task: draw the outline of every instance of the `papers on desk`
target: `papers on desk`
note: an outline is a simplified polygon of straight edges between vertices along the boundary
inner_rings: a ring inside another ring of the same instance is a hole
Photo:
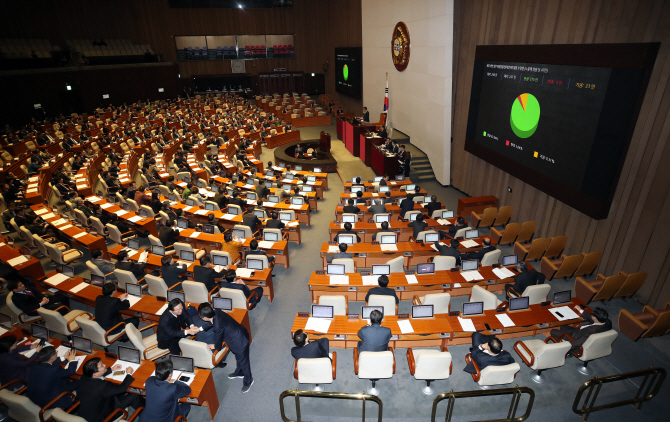
[[[168,304],[166,302],[156,313],[156,315],[162,315],[167,308],[168,308]]]
[[[282,171],[283,169],[283,168],[275,166],[271,167],[274,169],[272,170],[278,171]]]
[[[472,240],[464,240],[466,241],[461,241],[460,243],[462,246],[467,248],[476,247],[479,245],[476,241]]]
[[[314,331],[322,333],[327,333],[332,320],[323,318],[317,318],[309,317],[305,327],[305,331],[306,330]]]
[[[243,185],[243,188],[246,189],[254,189],[255,187],[255,186],[250,184],[247,184]]]
[[[113,213],[119,216],[122,216],[128,213],[128,212],[124,210],[120,210],[115,212]]]
[[[130,308],[131,307],[138,303],[141,299],[141,297],[134,296],[129,294],[126,300],[128,300],[130,304]]]
[[[368,285],[369,286],[377,286],[378,284],[378,280],[379,276],[375,275],[370,275],[368,276],[362,276],[362,282],[364,286]]]
[[[88,284],[84,282],[81,282],[81,283],[74,287],[69,290],[70,293],[77,293],[85,288]]]
[[[579,315],[572,310],[572,309],[567,306],[556,307],[548,310],[560,321],[575,319],[579,318]]]
[[[262,249],[271,249],[274,245],[275,242],[267,241],[258,241],[258,247]]]
[[[59,226],[68,223],[68,220],[66,220],[62,218],[59,219],[51,222],[54,226]]]
[[[256,203],[256,200],[248,199],[246,199],[246,203],[249,205],[252,205]]]
[[[98,202],[102,200],[103,199],[96,196],[92,196],[92,197],[87,198],[88,201],[93,203]]]
[[[307,181],[306,184],[310,185],[314,185],[317,183],[313,181]]]
[[[22,355],[28,358],[32,357],[35,354],[36,350],[37,349],[30,349],[20,353]],[[43,346],[43,347],[52,346],[49,342],[46,342]]]
[[[50,212],[50,213],[42,215],[41,218],[46,220],[47,219],[52,218],[56,216],[55,214]]]
[[[122,183],[125,183],[130,182],[130,179],[126,178],[122,178],[118,180]]]
[[[435,220],[441,225],[451,225],[451,224],[448,220],[440,218],[440,219]]]
[[[414,274],[405,274],[406,279],[408,284],[418,284],[418,280],[416,275]]]
[[[65,225],[57,228],[59,228],[59,230],[64,230],[74,227],[72,224],[66,224],[68,225]]]
[[[460,273],[466,281],[472,281],[481,280],[485,279],[483,277],[477,270],[472,270],[474,271],[468,271],[462,272]]]
[[[79,233],[73,236],[73,238],[77,239],[78,238],[82,237],[88,234],[87,232],[82,232],[80,233]]]
[[[380,196],[379,193],[372,193],[372,196],[375,197],[379,197]]]
[[[329,276],[329,284],[334,285],[348,285],[349,283],[349,276],[343,275],[332,275],[334,276]]]
[[[476,330],[474,324],[471,319],[467,319],[459,317],[458,316],[458,320],[463,330],[463,331],[470,332],[475,332]]]
[[[503,313],[501,314],[496,314],[496,317],[505,328],[515,326],[514,322],[511,319],[507,314]]]
[[[134,216],[128,219],[128,221],[132,223],[135,223],[140,221],[144,218],[141,216]]]
[[[3,327],[0,327],[0,336],[1,336],[7,333],[9,330]]]
[[[86,358],[86,356],[80,355],[81,356],[76,356],[73,362],[76,362],[77,366],[77,370],[79,370],[84,362]]]
[[[294,221],[289,223],[286,225],[289,227],[295,227],[299,226],[299,222],[298,221]]]
[[[515,275],[515,273],[514,273],[508,269],[503,267],[499,268],[496,268],[492,270],[494,274],[498,276],[501,279],[507,278],[516,276]]]
[[[221,265],[217,265],[213,267],[216,272],[220,272],[227,268],[227,266]]]
[[[352,193],[348,196],[351,198],[356,198],[357,196],[357,194],[356,193]]]
[[[225,214],[220,218],[223,219],[230,220],[234,219],[235,215],[226,213],[227,214]]]
[[[66,347],[62,345],[56,349],[56,351],[57,355],[60,359],[65,360],[66,355],[70,352],[71,348],[70,347]]]
[[[30,181],[28,182],[33,182],[38,181],[39,177],[37,176],[33,176],[35,177],[32,177],[28,179]]]
[[[206,210],[199,210],[194,213],[196,215],[205,215],[210,211]]]
[[[235,272],[238,277],[245,278],[250,278],[254,272],[255,270],[247,268],[237,268],[235,271]]]
[[[404,334],[413,333],[414,331],[410,320],[400,320],[402,321],[397,321],[398,327],[399,327],[402,334]]]
[[[142,263],[147,262],[147,258],[148,258],[149,251],[145,250],[140,255],[138,262]]]
[[[265,207],[274,207],[275,205],[275,203],[271,202],[265,202],[265,201],[261,204]]]
[[[118,364],[122,365],[122,369],[119,371],[123,371],[124,373],[119,375],[113,375],[113,373],[105,377],[106,380],[113,380],[121,382],[124,380],[127,374],[125,372],[127,367],[131,367],[133,370],[133,374],[142,365],[130,362],[117,360],[112,366],[112,367]]]
[[[114,204],[108,203],[104,203],[106,204],[102,204],[101,207],[102,209],[106,209],[114,206]]]
[[[197,238],[200,234],[202,232],[198,232],[196,231],[194,232],[188,237],[193,238]]]
[[[55,275],[50,277],[45,280],[45,283],[51,285],[57,285],[63,282],[64,281],[69,279],[69,277],[61,273],[59,273]]]
[[[0,247],[4,246],[7,244],[4,242],[0,242]]]
[[[289,208],[294,210],[298,210],[302,208],[302,205],[291,204]]]
[[[23,264],[23,263],[28,261],[29,260],[22,255],[11,259],[6,262],[13,267]]]
[[[455,288],[459,288],[462,287],[460,283],[453,283],[453,287]]]
[[[328,248],[328,253],[338,253],[339,251],[339,246],[337,245],[329,245]]]
[[[341,223],[340,226],[341,229],[345,229],[344,225],[347,223]],[[353,230],[355,227],[355,223],[350,223],[352,227]]]
[[[38,189],[36,188],[32,189],[28,189],[27,192],[28,193],[33,193],[38,191]]]
[[[186,206],[188,207],[184,207],[183,210],[185,212],[189,211],[194,207],[192,206]]]
[[[390,252],[398,251],[397,246],[396,244],[382,244],[380,245],[381,251]]]
[[[47,213],[49,210],[45,208],[41,208],[43,209],[36,210],[35,213],[36,214],[41,216],[43,214]]]

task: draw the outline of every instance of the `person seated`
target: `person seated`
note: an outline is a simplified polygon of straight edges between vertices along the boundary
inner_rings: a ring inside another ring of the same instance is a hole
[[[224,241],[221,245],[221,249],[223,252],[227,252],[231,255],[232,264],[236,263],[240,258],[239,248],[243,245],[243,242],[238,242],[233,240],[232,230],[226,230],[224,233]]]
[[[116,281],[116,277],[114,273],[115,265],[111,261],[103,259],[103,253],[101,249],[96,249],[91,252],[91,262],[99,268],[101,272],[105,275],[107,281]]]
[[[188,182],[182,193],[182,200],[186,200],[193,192],[192,190],[193,188],[193,184]]]
[[[496,245],[492,245],[491,240],[488,236],[482,239],[482,249],[478,251],[469,252],[466,254],[462,254],[461,259],[475,259],[481,261],[486,253],[496,250]]]
[[[278,219],[278,214],[275,210],[270,213],[270,219],[266,221],[266,228],[282,229],[285,227],[285,223]]]
[[[20,347],[16,336],[12,334],[8,334],[0,337],[0,385],[4,386],[11,381],[18,379],[23,380],[27,380],[29,376],[30,368],[35,362],[42,347],[39,341],[34,342],[26,341]],[[25,352],[32,349],[36,349],[32,356],[26,359],[21,353]],[[21,387],[20,382],[7,386],[11,392],[16,387]]]
[[[505,290],[509,296],[510,287],[519,294],[522,294],[528,286],[539,284],[543,284],[546,277],[541,273],[539,273],[531,267],[530,270],[526,262],[518,262],[516,266],[518,273],[514,279],[514,284],[511,283],[505,284]]]
[[[39,224],[36,216],[26,216],[27,223],[25,227],[31,234],[40,236],[41,237],[48,236],[52,237],[56,237],[54,230],[49,227],[48,223]]]
[[[471,337],[472,341],[471,355],[472,361],[464,369],[464,371],[473,374],[477,374],[473,362],[477,364],[480,372],[488,366],[502,366],[514,363],[514,359],[509,352],[503,350],[502,342],[496,337],[482,334],[478,332],[474,332]]]
[[[354,206],[355,202],[354,199],[348,199],[347,202],[347,206],[346,204],[343,208],[343,213],[349,213],[358,214],[361,210],[355,204]]]
[[[462,216],[458,216],[455,224],[451,225],[448,231],[448,235],[453,238],[459,230],[468,227],[466,221]],[[439,233],[443,234],[443,231]],[[441,236],[442,238],[445,236]]]
[[[570,349],[567,356],[572,356],[578,352],[586,340],[593,334],[601,333],[612,329],[612,323],[608,316],[607,311],[602,308],[598,307],[591,313],[584,311],[581,316],[586,323],[578,328],[563,324],[560,328],[551,330],[550,334],[556,342],[563,341],[569,341],[572,347]],[[564,334],[570,337],[566,340],[560,338]]]
[[[362,340],[357,342],[358,352],[369,351],[373,352],[380,351],[388,351],[388,344],[392,335],[390,328],[381,326],[383,319],[383,314],[378,310],[373,310],[370,314],[370,324],[363,327],[358,331],[357,336]]]
[[[359,187],[364,187],[364,183],[363,185],[361,177],[356,177],[355,181],[352,183],[352,187],[361,186]]]
[[[183,209],[180,208],[173,211],[176,216],[175,220],[179,220],[178,219],[183,217]],[[190,219],[186,218],[187,223],[187,227],[190,229],[194,229],[198,226]]]
[[[131,231],[130,230],[123,221],[117,214],[112,214],[111,216],[111,220],[108,224],[115,226],[119,231],[121,235],[122,235]]]
[[[321,358],[326,357],[330,358],[329,351],[329,342],[328,338],[320,338],[313,341],[309,341],[308,336],[301,328],[294,333],[293,339],[295,346],[291,350],[291,354],[296,360],[300,359]]]
[[[444,206],[441,202],[437,201],[437,197],[434,195],[431,196],[431,201],[426,205],[424,207],[428,212],[428,216],[431,217],[434,211],[445,208],[444,207]]]
[[[249,289],[249,288],[242,279],[237,277],[235,270],[229,269],[225,274],[225,278],[220,283],[220,287],[230,289],[242,290],[245,296],[248,300],[249,298],[254,291],[258,294],[248,302],[254,306],[260,302],[263,296],[263,287],[257,287],[253,289]]]
[[[160,227],[159,232],[159,239],[164,247],[173,246],[176,241],[179,234],[179,230],[176,230],[176,221],[170,218],[164,226]]]
[[[127,250],[121,250],[117,255],[118,260],[115,264],[115,268],[118,269],[131,272],[139,282],[145,275],[145,269],[147,265],[147,262],[141,263],[142,264],[131,262],[129,258]]]
[[[424,214],[419,213],[416,217],[415,221],[409,223],[408,226],[413,228],[413,233],[412,237],[416,240],[417,239],[420,232],[425,231],[429,224],[424,221]]]
[[[209,214],[207,217],[207,224],[215,226],[219,231],[219,233],[224,233],[227,229],[221,224],[221,220],[216,218],[215,214]]]
[[[381,199],[376,199],[373,201],[373,205],[367,208],[367,212],[373,215],[378,214],[382,214],[387,213],[386,207]]]
[[[381,227],[380,231],[376,232],[372,235],[372,241],[379,241],[378,237],[379,237],[383,234],[388,235],[393,234],[391,235],[397,236],[397,234],[389,229],[389,222],[385,221],[381,223]]]
[[[259,255],[266,256],[268,260],[270,267],[274,266],[275,257],[273,256],[268,256],[266,252],[262,250],[258,250],[258,242],[256,239],[252,239],[249,245],[250,249],[250,250],[246,252],[245,257],[245,259],[247,259],[254,256],[255,255]]]
[[[61,306],[70,307],[69,298],[58,294],[50,295],[46,296],[34,288],[29,288],[20,280],[15,278],[7,280],[7,289],[13,291],[12,302],[17,307],[24,313],[30,316],[38,316],[37,309],[42,308],[51,310],[55,310]],[[66,309],[61,309],[57,311],[63,315],[67,314],[70,311]]]
[[[460,244],[458,240],[452,239],[450,242],[450,246],[441,244],[439,241],[434,242],[434,246],[436,247],[440,254],[440,256],[451,256],[455,257],[457,266],[461,264],[461,254],[458,250],[458,247]],[[430,260],[433,261],[433,259],[431,256]]]
[[[236,188],[232,193],[232,197],[229,201],[229,205],[237,205],[241,207],[245,207],[245,202],[243,199],[239,198],[239,192]]]
[[[361,204],[365,205],[367,203],[366,199],[363,198],[363,192],[361,191],[359,191],[355,193],[357,198],[356,200],[356,204]]]
[[[168,302],[168,308],[160,317],[156,334],[157,344],[158,348],[163,349],[169,349],[171,354],[177,355],[181,355],[181,350],[179,344],[179,340],[186,337],[197,334],[200,330],[192,324],[191,317],[184,313],[184,305],[180,298],[176,298]]]
[[[185,274],[188,268],[188,265],[175,263],[173,258],[174,254],[161,256],[161,273],[163,279],[170,290],[181,291],[181,283],[187,279]]]
[[[405,214],[410,211],[413,211],[415,207],[415,203],[411,199],[407,198],[404,198],[400,204],[400,217],[405,220]]]
[[[180,402],[180,398],[187,397],[191,392],[191,388],[186,384],[178,380],[172,380],[173,370],[173,365],[171,360],[164,360],[156,365],[155,375],[148,378],[145,383],[146,395],[146,405],[141,415],[141,422],[164,422],[173,421],[180,415],[186,417],[190,411],[190,404]]]
[[[193,280],[205,284],[207,291],[212,291],[217,285],[217,279],[224,277],[227,266],[221,272],[217,272],[213,267],[211,258],[207,255],[200,258],[200,265],[195,266],[193,270]]]
[[[342,243],[338,245],[340,252],[336,253],[331,256],[326,256],[327,263],[332,263],[333,259],[349,258],[353,258],[352,254],[346,252],[348,247],[347,244]]]
[[[251,230],[252,234],[257,232],[262,229],[262,223],[258,217],[253,213],[253,207],[249,206],[246,209],[242,217],[242,224],[248,226]]]
[[[43,347],[37,354],[38,363],[31,366],[29,375],[27,381],[27,389],[26,396],[35,404],[41,408],[44,407],[64,391],[75,392],[79,385],[79,381],[71,381],[70,379],[76,372],[78,364],[75,360],[76,352],[72,349],[65,355],[66,365],[62,367],[61,362],[53,346]],[[69,395],[65,395],[48,408],[68,408],[73,405],[73,400]]]
[[[130,304],[127,293],[122,294],[118,297],[112,296],[116,289],[114,282],[107,282],[102,288],[102,295],[97,296],[95,302],[95,320],[105,331],[109,331],[120,323],[131,324],[138,328],[139,326],[139,318],[134,316],[126,319],[119,313],[130,308]],[[112,334],[118,333],[125,328],[119,325]]]
[[[374,287],[369,290],[365,298],[365,302],[368,303],[370,295],[383,295],[394,296],[396,304],[399,304],[399,299],[397,295],[395,290],[387,287],[389,283],[389,278],[385,275],[381,275],[378,279],[378,283],[379,287]]]
[[[342,230],[338,231],[337,235],[335,236],[334,241],[339,243],[339,235],[342,234],[348,234],[355,235],[357,240],[357,242],[361,243],[361,238],[360,238],[355,230],[352,230],[352,224],[348,222],[344,224],[344,230]]]

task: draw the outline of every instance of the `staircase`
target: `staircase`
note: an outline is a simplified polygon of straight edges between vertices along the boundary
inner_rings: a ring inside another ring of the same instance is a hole
[[[434,172],[433,171],[428,158],[426,155],[413,155],[412,162],[410,168],[410,179],[415,183],[420,183],[426,181],[435,180]]]

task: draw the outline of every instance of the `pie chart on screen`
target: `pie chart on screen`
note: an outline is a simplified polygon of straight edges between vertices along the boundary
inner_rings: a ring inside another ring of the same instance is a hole
[[[533,135],[536,130],[537,129],[540,117],[540,106],[536,97],[528,93],[523,93],[514,100],[511,111],[510,120],[511,128],[516,135],[521,138],[527,138]]]

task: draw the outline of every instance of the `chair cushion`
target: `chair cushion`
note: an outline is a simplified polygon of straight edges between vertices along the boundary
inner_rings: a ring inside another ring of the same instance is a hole
[[[66,262],[70,262],[75,260],[83,256],[83,255],[80,251],[75,249],[73,249],[63,252],[63,261]]]
[[[418,380],[428,380],[447,379],[450,375],[450,368],[452,360],[450,352],[441,352],[440,350],[430,349],[420,349],[416,348],[411,350],[415,361],[415,372],[414,377]]]
[[[391,378],[393,375],[393,365],[394,359],[391,351],[375,352],[364,352],[359,353],[359,378],[374,379]]]

